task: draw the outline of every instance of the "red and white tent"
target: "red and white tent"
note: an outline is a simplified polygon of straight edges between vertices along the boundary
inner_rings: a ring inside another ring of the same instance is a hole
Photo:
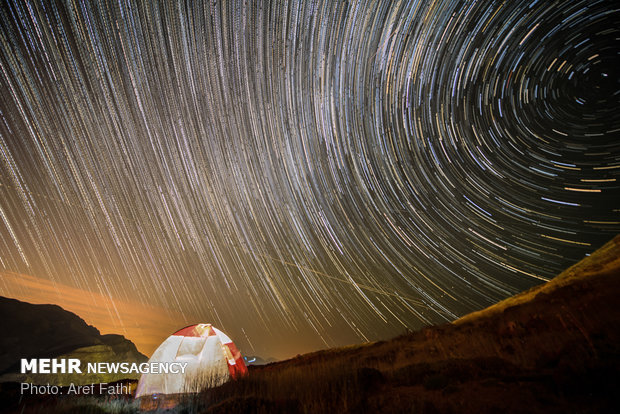
[[[199,324],[186,327],[176,332],[169,337],[158,347],[149,360],[149,363],[158,362],[168,363],[175,362],[187,363],[184,374],[162,374],[150,373],[141,375],[136,391],[136,398],[156,394],[171,394],[197,392],[206,387],[217,386],[232,378],[236,379],[247,374],[248,370],[238,349],[228,336],[210,324]]]

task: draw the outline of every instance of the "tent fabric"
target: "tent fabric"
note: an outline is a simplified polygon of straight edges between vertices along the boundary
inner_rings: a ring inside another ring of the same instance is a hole
[[[206,387],[217,386],[232,378],[237,379],[247,374],[248,370],[238,349],[228,336],[210,324],[198,324],[186,327],[174,333],[169,337],[158,347],[148,361],[157,363],[188,362],[184,374],[158,374],[150,373],[142,375],[138,384],[136,392],[136,398],[146,395],[197,392]]]

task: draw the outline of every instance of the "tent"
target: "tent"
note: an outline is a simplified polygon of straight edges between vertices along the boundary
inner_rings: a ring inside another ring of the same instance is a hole
[[[143,396],[162,394],[176,394],[197,392],[202,389],[219,385],[232,378],[236,379],[248,374],[248,370],[238,349],[228,336],[210,324],[199,324],[186,327],[174,333],[159,346],[148,361],[150,363],[187,363],[184,373],[147,373],[142,375],[136,390],[136,398]]]

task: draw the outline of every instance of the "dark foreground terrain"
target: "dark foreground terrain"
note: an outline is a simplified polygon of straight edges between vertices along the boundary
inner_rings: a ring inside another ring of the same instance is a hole
[[[388,341],[361,346],[319,352],[253,369],[248,379],[204,392],[201,397],[207,413],[279,412],[420,413],[593,413],[620,412],[618,392],[620,386],[620,235],[592,255],[573,266],[549,282],[449,324],[429,328]]]
[[[428,328],[387,341],[318,352],[263,366],[250,367],[250,375],[246,378],[190,397],[173,411],[192,413],[537,413],[620,413],[617,393],[620,385],[620,235],[589,257],[568,269],[550,282],[508,299],[482,311],[473,313],[450,324]],[[128,399],[121,401],[104,401],[101,397],[75,402],[68,400],[26,400],[12,407],[18,412],[61,412],[68,413],[137,412],[138,404]]]

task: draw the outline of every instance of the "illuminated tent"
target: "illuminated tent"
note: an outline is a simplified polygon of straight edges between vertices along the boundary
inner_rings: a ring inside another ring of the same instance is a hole
[[[198,324],[183,328],[170,336],[158,347],[149,360],[149,363],[170,363],[174,362],[187,363],[184,373],[171,373],[166,374],[154,373],[143,374],[137,386],[136,397],[158,394],[172,394],[197,392],[204,388],[220,385],[232,378],[236,379],[247,374],[247,368],[238,349],[228,336],[210,324]]]

